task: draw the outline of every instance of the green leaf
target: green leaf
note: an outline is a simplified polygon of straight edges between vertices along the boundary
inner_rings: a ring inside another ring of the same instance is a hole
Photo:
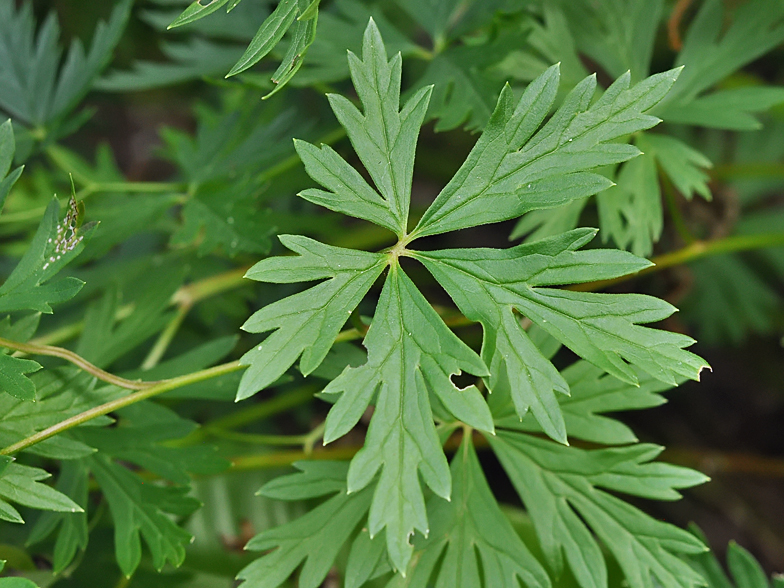
[[[428,538],[416,543],[416,555],[405,574],[412,586],[432,585],[437,588],[518,588],[521,582],[524,586],[545,588],[551,585],[546,571],[531,554],[499,507],[483,473],[472,443],[467,436],[450,464],[454,490],[450,502],[434,496],[427,502],[431,528]]]
[[[401,237],[406,231],[410,201],[415,149],[420,127],[427,109],[431,88],[424,88],[414,94],[400,111],[399,106],[402,58],[398,55],[387,61],[385,47],[379,31],[371,18],[363,39],[362,60],[349,51],[349,63],[352,79],[365,111],[364,115],[345,97],[333,94],[328,95],[333,111],[345,129],[354,148],[378,189],[378,193],[332,149],[326,146],[318,150],[310,144],[298,143],[297,148],[309,174],[332,191],[307,190],[299,194],[304,198],[338,211],[367,220],[388,228]]]
[[[10,190],[21,174],[24,166],[20,166],[9,173],[14,158],[15,148],[15,142],[12,123],[10,119],[0,125],[0,211],[2,211],[4,204]]]
[[[196,0],[186,8],[178,18],[171,22],[169,29],[184,25],[193,22],[214,12],[226,4],[229,0],[207,0],[207,4],[202,4],[200,0]]]
[[[695,192],[707,200],[711,200],[712,196],[708,185],[709,177],[708,173],[703,170],[712,168],[712,162],[701,153],[679,140],[666,135],[650,133],[643,133],[638,136],[637,145],[644,153],[652,155],[680,193],[687,199],[691,199]]]
[[[555,440],[566,443],[566,427],[554,392],[568,393],[568,385],[558,372],[530,341],[514,313],[520,312],[575,352],[624,381],[637,385],[637,376],[623,358],[659,379],[675,385],[677,375],[697,379],[705,361],[681,349],[694,341],[682,335],[640,327],[636,323],[658,321],[671,314],[675,309],[663,301],[648,296],[581,293],[539,287],[609,278],[634,272],[648,266],[649,262],[616,250],[575,251],[594,237],[594,229],[577,229],[559,236],[505,250],[475,248],[411,253],[423,263],[450,295],[466,317],[481,322],[485,332],[482,355],[491,372],[487,387],[508,389],[520,419],[530,409],[544,431]]]
[[[74,513],[84,510],[66,495],[40,482],[50,477],[49,473],[41,469],[22,465],[10,462],[10,458],[2,455],[0,474],[0,519],[18,523],[24,522],[18,513],[7,501],[14,502],[34,509]]]
[[[35,583],[28,579],[16,577],[6,577],[4,578],[0,578],[0,588],[40,588]],[[5,560],[0,560],[0,571],[2,571],[6,562]]]
[[[368,510],[372,495],[372,488],[366,488],[360,491],[348,493],[345,486],[345,470],[340,464],[330,463],[319,467],[318,473],[310,468],[316,464],[301,465],[302,473],[286,477],[291,479],[298,478],[310,486],[327,469],[338,468],[331,474],[327,474],[329,481],[342,476],[344,483],[338,486],[330,481],[327,486],[320,488],[314,496],[338,492],[320,505],[295,521],[258,534],[246,545],[246,549],[269,552],[240,571],[237,578],[244,581],[239,585],[243,588],[275,588],[281,585],[301,563],[305,562],[299,575],[298,584],[301,588],[316,588],[322,584],[340,550]]]
[[[508,86],[502,91],[490,121],[466,161],[424,214],[412,235],[419,237],[510,219],[535,209],[550,208],[602,191],[611,185],[609,179],[586,170],[625,161],[640,154],[638,148],[611,140],[654,126],[660,120],[645,113],[661,100],[681,72],[677,69],[652,76],[631,87],[628,73],[617,79],[597,101],[590,105],[596,89],[595,76],[589,76],[577,85],[549,121],[536,132],[553,105],[559,84],[558,65],[550,68],[528,86],[517,106],[513,104],[512,90]]]
[[[55,15],[51,12],[35,35],[35,24],[31,4],[25,3],[17,10],[12,3],[3,3],[0,7],[0,100],[0,109],[27,125],[68,127],[65,118],[90,89],[94,80],[106,66],[121,35],[130,14],[132,0],[121,0],[114,8],[108,22],[100,22],[94,32],[90,48],[86,53],[82,42],[74,39],[60,67],[61,51],[58,45],[59,29]]]
[[[49,427],[64,419],[105,402],[109,398],[105,389],[96,388],[94,378],[73,368],[66,368],[58,370],[48,369],[35,374],[32,379],[38,394],[34,403],[6,395],[0,396],[0,413],[3,417],[0,421],[0,444],[4,447]],[[27,448],[26,452],[58,459],[74,459],[91,453],[95,450],[74,440],[69,433],[63,433]]]
[[[46,512],[37,520],[30,533],[27,544],[34,544],[46,538],[59,527],[55,543],[54,551],[53,572],[58,574],[71,564],[78,551],[84,551],[88,543],[88,525],[86,512],[72,513],[58,513]],[[68,496],[85,511],[87,508],[89,473],[84,463],[80,461],[72,461],[63,463],[62,470],[56,486],[57,490]]]
[[[663,4],[662,0],[649,1],[643,4],[619,0],[600,0],[596,2],[571,2],[567,0],[558,2],[567,17],[574,41],[581,52],[600,65],[613,77],[621,76],[625,71],[630,71],[633,79],[641,79],[648,74],[654,44],[661,19]]]
[[[28,401],[35,401],[36,393],[35,384],[25,375],[37,371],[43,367],[35,361],[13,357],[4,353],[0,353],[0,390],[18,399]]]
[[[571,437],[602,444],[625,444],[637,442],[637,438],[630,428],[618,420],[602,415],[605,413],[636,410],[658,406],[667,401],[659,394],[673,386],[661,382],[636,367],[635,371],[639,385],[632,385],[605,374],[603,370],[585,361],[577,361],[560,373],[569,386],[570,396],[561,395],[557,397],[567,431]],[[489,399],[497,427],[527,431],[537,432],[542,429],[530,413],[521,421],[515,412],[511,397],[493,394]]]
[[[784,24],[780,21],[784,15],[784,6],[775,0],[753,0],[740,6],[733,12],[730,26],[725,26],[727,20],[721,0],[708,0],[702,4],[687,32],[682,49],[676,60],[677,64],[686,66],[685,71],[656,112],[668,121],[712,127],[745,130],[759,128],[759,123],[749,113],[764,110],[784,100],[784,94],[780,88],[744,88],[726,89],[705,95],[703,93],[737,70],[780,44],[784,39]]]
[[[732,580],[728,578],[719,561],[713,551],[689,556],[688,560],[697,571],[705,578],[710,588],[777,588],[781,588],[783,577],[779,574],[774,574],[769,582],[763,569],[751,553],[731,540],[727,550],[727,561]],[[690,532],[707,544],[707,539],[703,533],[693,522],[689,527]]]
[[[587,588],[607,586],[607,573],[603,555],[589,527],[609,550],[618,562],[631,588],[650,587],[653,576],[662,586],[687,588],[703,585],[703,579],[678,556],[682,554],[696,554],[706,550],[703,543],[687,532],[669,524],[656,520],[599,488],[635,495],[670,500],[680,496],[675,489],[693,486],[704,482],[707,478],[694,471],[661,463],[647,463],[661,451],[660,447],[644,444],[627,447],[588,451],[560,446],[524,434],[501,431],[489,441],[532,518],[541,545],[551,569],[558,575],[562,573],[565,558],[580,586]]]
[[[418,474],[435,493],[445,499],[449,498],[451,485],[447,463],[436,434],[427,394],[431,390],[451,413],[478,429],[493,432],[492,418],[479,392],[473,385],[460,391],[449,378],[463,370],[481,376],[487,373],[484,363],[450,331],[399,266],[392,266],[379,299],[376,315],[363,344],[368,348],[368,362],[359,368],[348,368],[325,388],[323,395],[342,394],[327,416],[324,439],[325,444],[345,434],[356,424],[370,402],[375,396],[375,408],[364,446],[352,460],[348,475],[348,490],[354,492],[366,487],[381,469],[369,516],[368,527],[372,536],[385,528],[391,561],[396,569],[404,570],[410,560],[412,548],[408,540],[415,530],[427,534],[428,527],[424,501]]]
[[[730,130],[745,131],[762,129],[763,124],[751,113],[766,111],[773,106],[784,103],[784,88],[778,87],[751,86],[717,91],[703,97],[698,97],[683,105],[666,105],[663,115],[668,122]]]
[[[188,485],[191,480],[190,473],[207,475],[220,473],[230,466],[230,462],[217,456],[214,447],[207,445],[187,447],[168,447],[164,442],[181,439],[196,429],[196,423],[181,417],[169,408],[150,402],[140,402],[118,411],[117,427],[88,427],[75,433],[76,437],[88,445],[97,448],[101,454],[135,464],[163,478],[182,485]]]
[[[390,54],[401,53],[404,58],[421,54],[421,48],[395,27],[383,14],[372,7],[357,0],[336,0],[330,3],[330,10],[320,12],[317,36],[308,51],[308,55],[292,84],[300,87],[311,86],[317,83],[327,83],[343,80],[349,77],[350,71],[345,57],[347,49],[356,53],[361,50],[363,34],[371,16],[382,34],[387,48]]]
[[[661,194],[655,161],[652,155],[647,153],[623,165],[616,179],[618,183],[597,195],[597,203],[601,225],[604,231],[602,235],[605,242],[610,238],[621,248],[630,249],[635,255],[650,256],[653,250],[653,244],[660,239],[664,223]]]
[[[95,82],[95,89],[108,92],[123,92],[143,90],[173,85],[193,80],[199,80],[207,76],[217,76],[229,69],[236,60],[240,50],[237,46],[221,44],[199,37],[194,37],[182,42],[166,42],[161,45],[161,53],[169,60],[164,62],[150,61],[135,61],[129,70],[111,70]]]
[[[65,219],[58,224],[59,204],[55,198],[49,204],[28,250],[0,288],[0,312],[9,312],[28,309],[46,313],[52,313],[51,305],[68,300],[77,294],[83,286],[82,281],[72,277],[63,278],[55,282],[47,283],[54,275],[83,250],[85,237],[88,236],[93,227],[78,227],[78,209],[76,201],[72,197]]]
[[[176,566],[181,565],[185,557],[185,546],[191,542],[192,536],[173,521],[169,514],[183,516],[191,513],[198,506],[198,502],[186,496],[187,487],[168,487],[145,483],[140,477],[102,455],[87,458],[90,468],[108,503],[114,522],[114,534],[116,558],[122,572],[129,578],[139,565],[141,558],[141,535],[149,547],[155,568],[160,571],[167,561]]]
[[[282,59],[281,63],[271,77],[272,82],[276,85],[275,89],[263,98],[268,98],[283,88],[288,81],[292,79],[302,65],[305,54],[315,39],[318,16],[318,7],[321,0],[282,0],[260,27],[244,53],[225,77],[235,76],[256,64],[279,44],[288,30],[293,29],[288,48]]]
[[[265,341],[248,352],[241,358],[241,362],[249,367],[244,374],[237,395],[238,400],[249,397],[278,379],[301,355],[300,370],[306,376],[320,365],[349,316],[381,273],[385,264],[385,256],[325,245],[304,237],[281,235],[280,240],[285,246],[300,256],[293,258],[272,258],[259,262],[248,271],[246,277],[262,282],[283,283],[329,279],[305,291],[269,305],[253,314],[242,327],[246,331],[256,333],[275,330]]]
[[[343,462],[327,461],[302,461],[291,464],[300,472],[275,478],[263,486],[256,494],[278,500],[301,500],[319,497],[341,491],[345,489],[348,464]]]
[[[530,242],[561,234],[576,228],[579,224],[580,217],[589,199],[582,198],[552,209],[536,210],[527,213],[518,221],[509,237],[510,241],[525,237],[525,241]]]
[[[519,47],[520,37],[519,29],[514,28],[501,34],[491,42],[475,46],[467,44],[453,46],[435,56],[430,62],[415,87],[433,85],[434,89],[428,116],[438,119],[435,127],[436,131],[450,130],[463,125],[466,130],[478,130],[483,128],[491,116],[499,88],[503,86],[503,80],[493,68],[515,49]]]
[[[694,286],[682,303],[683,309],[695,324],[700,340],[708,344],[718,344],[724,342],[739,344],[751,333],[769,334],[773,332],[774,326],[773,318],[779,312],[781,297],[777,290],[769,284],[766,276],[755,271],[737,255],[723,255],[698,260],[688,265],[695,278]]]

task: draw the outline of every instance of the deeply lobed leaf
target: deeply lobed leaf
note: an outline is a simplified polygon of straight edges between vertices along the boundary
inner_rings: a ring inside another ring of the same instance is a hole
[[[328,415],[324,438],[327,443],[345,434],[356,424],[370,402],[374,401],[375,407],[364,446],[352,461],[348,474],[348,489],[352,492],[365,488],[381,470],[370,510],[368,526],[371,536],[386,528],[386,539],[392,563],[396,569],[405,570],[413,550],[408,540],[415,530],[427,535],[428,527],[424,498],[419,482],[419,475],[436,494],[447,500],[451,491],[449,470],[435,430],[428,395],[431,390],[453,415],[482,430],[493,432],[492,419],[479,391],[473,386],[459,390],[449,378],[463,370],[476,375],[484,375],[488,372],[481,359],[451,332],[401,269],[393,265],[382,290],[375,318],[365,339],[368,355],[368,363],[356,368],[348,368],[325,388],[323,395],[341,395]]]
[[[511,88],[505,87],[484,132],[464,163],[421,218],[412,235],[419,237],[510,219],[532,210],[553,207],[600,192],[612,184],[608,179],[587,170],[628,160],[640,153],[634,146],[610,142],[616,138],[655,126],[660,120],[645,113],[661,100],[678,77],[680,68],[652,76],[631,87],[628,73],[617,79],[595,103],[591,104],[596,88],[595,76],[588,76],[573,89],[550,120],[537,132],[554,103],[559,83],[558,65],[551,67],[528,86],[518,104],[514,106]]]
[[[704,482],[706,477],[692,470],[659,463],[646,463],[662,450],[658,447],[646,445],[588,451],[563,447],[523,434],[504,431],[490,439],[490,443],[530,514],[548,563],[557,576],[562,573],[565,558],[580,586],[584,588],[607,586],[607,572],[603,555],[589,527],[616,558],[631,588],[649,588],[654,576],[661,585],[685,588],[704,585],[703,579],[678,556],[682,554],[696,554],[705,551],[705,545],[689,533],[674,526],[654,519],[600,488],[635,495],[670,500],[679,496],[675,489],[693,486]]]

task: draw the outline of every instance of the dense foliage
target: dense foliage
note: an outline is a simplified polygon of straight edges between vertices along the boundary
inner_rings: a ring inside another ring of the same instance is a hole
[[[666,522],[651,505],[709,481],[686,460],[660,461],[661,445],[642,441],[615,414],[664,404],[662,394],[707,372],[708,362],[691,350],[694,335],[714,346],[740,345],[752,335],[777,346],[784,330],[783,89],[760,63],[784,44],[784,4],[777,0],[666,2],[662,0],[333,0],[201,0],[120,0],[101,7],[88,44],[61,36],[57,11],[25,0],[0,4],[0,230],[4,236],[0,298],[0,580],[0,588],[89,587],[275,588],[279,586],[480,587],[779,587],[749,552],[733,543],[727,551],[729,579],[699,529]],[[157,173],[133,174],[118,145],[117,101],[146,95],[178,116],[158,132]]]

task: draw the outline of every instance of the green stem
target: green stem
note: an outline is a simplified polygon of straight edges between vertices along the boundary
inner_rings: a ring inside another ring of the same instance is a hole
[[[570,286],[566,289],[577,291],[594,291],[644,275],[713,255],[784,246],[784,233],[768,233],[763,234],[734,236],[710,241],[696,241],[681,249],[651,258],[651,260],[655,265],[635,273],[608,280],[603,280]]]
[[[183,305],[187,304],[192,305],[202,300],[210,297],[249,283],[244,277],[250,266],[244,266],[239,268],[234,269],[185,285],[178,289],[172,297],[171,302],[173,304]]]
[[[231,459],[233,465],[232,472],[278,468],[288,466],[295,462],[305,460],[350,460],[362,447],[354,446],[339,446],[334,448],[318,450],[308,454],[304,450],[245,455],[236,457]]]
[[[660,171],[659,175],[661,184],[663,188],[671,219],[677,232],[683,241],[688,245],[694,243],[696,239],[687,226],[680,209],[677,199],[678,195],[672,183],[667,175]]]
[[[214,420],[204,425],[205,429],[235,429],[248,424],[265,419],[311,400],[319,388],[314,386],[303,386],[303,387],[281,394],[270,399],[244,408],[238,411]]]
[[[310,434],[302,435],[273,435],[245,433],[221,429],[222,428],[209,428],[203,427],[207,432],[216,437],[232,441],[257,445],[282,446],[304,446],[308,439]]]
[[[79,192],[82,198],[95,193],[112,192],[151,193],[158,193],[183,192],[188,188],[184,183],[177,182],[93,182],[86,185]]]
[[[257,180],[261,182],[267,181],[301,164],[299,156],[295,153],[280,162],[274,166],[267,169],[262,172],[257,176]],[[318,144],[324,144],[331,145],[337,142],[346,136],[346,131],[341,126],[325,135],[315,142]]]
[[[186,303],[179,306],[175,314],[161,333],[145,359],[141,366],[141,370],[149,370],[156,366],[164,355],[190,309],[191,305]]]
[[[777,179],[784,178],[784,166],[777,162],[763,163],[737,163],[718,165],[709,172],[712,177],[718,180],[726,180],[752,178],[756,179],[761,178]]]
[[[120,409],[175,389],[240,370],[244,368],[238,361],[234,361],[200,371],[162,381],[146,388],[128,395],[108,402],[73,416],[0,450],[0,455],[11,455],[65,431]]]
[[[0,346],[19,351],[31,355],[40,355],[57,357],[70,362],[99,379],[113,385],[130,390],[145,390],[161,383],[157,381],[135,381],[122,378],[105,371],[68,349],[46,345],[39,345],[31,343],[22,343],[0,338]]]

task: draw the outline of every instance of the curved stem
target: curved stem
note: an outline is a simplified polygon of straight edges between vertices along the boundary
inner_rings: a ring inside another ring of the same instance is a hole
[[[148,381],[130,380],[117,376],[105,371],[68,349],[52,346],[17,342],[6,339],[0,337],[0,346],[23,352],[30,355],[41,355],[57,357],[70,362],[99,379],[113,385],[130,390],[144,390],[161,383],[157,381]]]
[[[638,272],[612,279],[602,280],[569,286],[566,289],[577,291],[594,291],[644,275],[713,255],[784,246],[784,233],[769,233],[763,234],[734,236],[710,241],[695,241],[682,249],[650,258],[655,265],[644,269]]]
[[[0,450],[0,455],[11,455],[74,427],[81,425],[91,420],[171,390],[233,372],[245,368],[238,361],[234,361],[207,369],[162,381],[146,388],[128,395],[108,402],[73,416]]]

